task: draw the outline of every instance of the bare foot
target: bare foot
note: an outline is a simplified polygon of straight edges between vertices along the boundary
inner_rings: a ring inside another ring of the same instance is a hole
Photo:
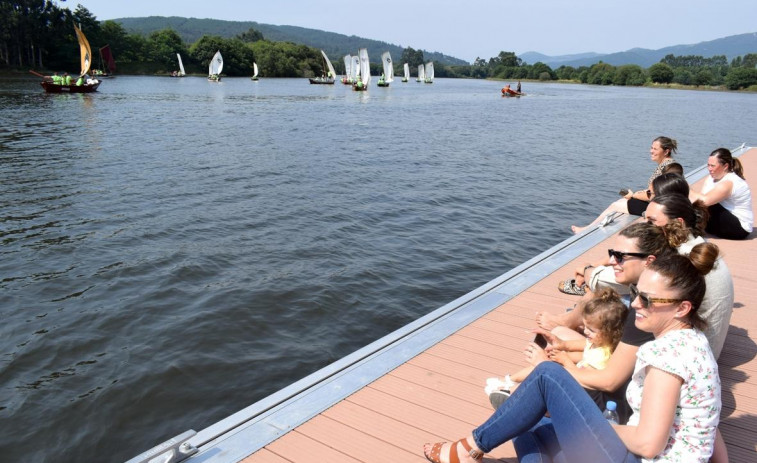
[[[457,455],[457,461],[469,463],[480,463],[483,458],[483,454],[476,446],[472,436],[456,442],[450,443],[446,442],[433,444],[426,443],[423,448],[424,454],[428,461],[439,463],[448,463],[452,460],[450,454],[453,450]],[[473,458],[466,448],[473,449],[481,455],[477,458]]]
[[[574,234],[578,234],[584,231],[587,227],[580,227],[573,225],[571,225],[571,229]]]
[[[555,315],[549,313],[543,312],[537,312],[536,319],[537,326],[547,331],[550,331],[556,327],[562,325],[561,320]]]
[[[549,358],[544,350],[534,343],[530,343],[524,352],[526,359],[532,366],[536,366],[540,363],[547,360],[548,362]]]

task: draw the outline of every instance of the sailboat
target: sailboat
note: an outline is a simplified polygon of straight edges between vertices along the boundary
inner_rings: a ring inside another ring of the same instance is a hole
[[[389,51],[387,51],[382,54],[383,73],[377,85],[380,87],[388,87],[391,82],[393,82],[394,74],[393,65]]]
[[[425,64],[425,73],[424,82],[427,83],[433,83],[434,75],[434,69],[433,62],[429,62]]]
[[[216,53],[211,60],[209,64],[209,73],[208,80],[211,81],[217,82],[221,80],[221,73],[223,69],[223,59],[219,49]]]
[[[328,70],[328,75],[320,77],[313,78],[309,78],[310,84],[326,84],[333,85],[335,80],[335,72],[332,64],[323,50],[320,51],[324,59],[324,61]]]
[[[345,68],[345,74],[341,81],[343,84],[350,85],[352,82],[351,74],[352,74],[351,70],[352,62],[352,56],[348,54],[343,57]]]
[[[403,67],[404,69],[404,77],[402,78],[402,82],[409,82],[410,72],[408,63],[404,63]]]
[[[171,77],[183,77],[187,74],[185,74],[185,68],[184,70],[182,59],[179,53],[177,53],[178,64],[179,66],[179,70],[178,72],[174,70],[171,75]]]
[[[363,91],[368,89],[371,80],[370,67],[370,63],[367,50],[366,48],[362,48],[359,50],[360,72],[357,81],[353,85],[353,90],[359,91]]]
[[[69,82],[65,82],[61,83],[61,78],[57,78],[57,83],[55,77],[44,76],[38,73],[32,71],[35,75],[42,76],[45,80],[40,84],[47,93],[59,93],[63,92],[78,93],[90,93],[96,91],[100,84],[100,80],[87,78],[84,82],[85,76],[90,69],[91,65],[91,48],[81,29],[74,24],[75,32],[78,40],[80,51],[81,71],[77,80],[83,81],[78,85],[69,78]]]
[[[360,73],[360,60],[359,56],[355,55],[350,57],[352,61],[350,71],[350,85],[355,83]]]
[[[420,64],[418,67],[418,75],[416,81],[417,82],[423,82],[425,79],[425,69],[423,64]]]
[[[100,59],[100,69],[93,69],[92,71],[94,76],[99,78],[113,76],[115,69],[115,61],[112,53],[108,44],[99,49]]]
[[[256,63],[257,62],[253,62],[253,74],[251,78],[252,81],[257,81],[258,79],[258,67]]]

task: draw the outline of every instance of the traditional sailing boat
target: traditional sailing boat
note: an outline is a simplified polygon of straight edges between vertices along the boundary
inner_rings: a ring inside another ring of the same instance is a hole
[[[93,75],[99,78],[113,76],[115,69],[115,61],[112,53],[108,44],[99,49],[100,59],[100,69],[93,69]]]
[[[352,65],[352,56],[348,54],[343,57],[345,68],[345,74],[341,81],[344,84],[349,85],[353,82],[351,77],[352,73],[351,67]]]
[[[425,64],[425,73],[424,82],[427,83],[433,83],[434,75],[434,69],[433,62],[429,62]]]
[[[410,72],[408,63],[404,63],[404,67],[403,65],[404,71],[404,76],[402,80],[402,82],[409,82]]]
[[[258,67],[256,63],[257,62],[253,62],[253,74],[251,78],[252,81],[257,81],[258,79]]]
[[[38,73],[31,71],[36,75],[42,76],[45,80],[40,84],[47,93],[59,93],[63,92],[78,93],[90,93],[96,91],[100,84],[100,80],[84,78],[91,66],[91,49],[89,44],[81,29],[74,24],[75,32],[79,43],[81,64],[81,71],[77,80],[72,83],[70,75],[67,81],[61,82],[61,78],[56,75],[54,77],[44,76]]]
[[[327,56],[323,50],[320,51],[324,59],[324,61],[328,70],[328,76],[325,76],[313,78],[309,78],[310,84],[326,84],[333,85],[335,80],[335,72],[333,66]]]
[[[208,80],[210,81],[219,82],[221,79],[221,73],[223,69],[223,59],[219,49],[213,57],[209,64],[209,73]]]
[[[418,75],[416,81],[417,82],[421,82],[425,81],[425,69],[423,64],[420,64],[418,67]]]
[[[394,74],[393,65],[389,51],[387,51],[382,54],[383,73],[377,84],[380,87],[388,87],[393,80]]]
[[[367,49],[362,47],[359,51],[360,73],[357,80],[353,85],[353,90],[359,91],[363,91],[368,89],[371,79],[370,68],[370,64]]]
[[[179,66],[179,72],[175,71],[170,75],[173,77],[183,77],[187,74],[185,74],[185,68],[184,70],[182,59],[179,53],[177,53],[178,64]]]

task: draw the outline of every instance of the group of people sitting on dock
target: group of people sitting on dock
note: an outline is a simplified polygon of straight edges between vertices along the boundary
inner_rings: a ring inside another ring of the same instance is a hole
[[[721,406],[721,388],[717,362],[726,338],[734,303],[734,286],[728,266],[720,255],[718,246],[703,239],[706,233],[726,239],[745,239],[753,229],[751,194],[740,162],[725,148],[714,149],[708,160],[709,176],[699,192],[693,191],[674,164],[675,140],[658,136],[650,151],[658,167],[645,190],[628,193],[603,214],[621,212],[643,216],[615,236],[606,258],[576,268],[573,277],[557,286],[561,291],[583,297],[563,314],[537,313],[534,339],[524,350],[529,367],[502,378],[489,378],[485,389],[495,412],[487,421],[457,442],[424,445],[424,455],[431,462],[481,462],[485,453],[508,441],[512,441],[520,462],[639,462],[654,461],[719,463],[728,461],[727,449],[718,428]],[[609,421],[602,412],[610,401],[617,404],[617,421]]]
[[[59,85],[64,85],[69,86],[74,85],[78,86],[87,85],[91,85],[97,83],[97,80],[92,78],[86,74],[79,76],[75,81],[72,76],[65,72],[60,76],[56,71],[50,76],[46,76],[45,79],[50,81],[54,84]]]

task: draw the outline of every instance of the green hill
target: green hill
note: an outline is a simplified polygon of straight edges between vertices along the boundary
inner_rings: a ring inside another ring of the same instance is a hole
[[[252,28],[262,33],[265,39],[273,41],[286,41],[305,45],[324,50],[333,62],[347,54],[356,54],[359,48],[367,48],[372,62],[381,62],[380,54],[388,50],[397,61],[405,50],[399,46],[376,40],[293,26],[282,26],[263,24],[251,21],[226,21],[222,20],[174,17],[152,16],[137,18],[120,18],[112,20],[122,25],[127,32],[148,35],[153,32],[167,28],[174,29],[186,43],[193,43],[204,35],[213,35],[230,38],[245,32]],[[423,51],[425,61],[431,60],[448,65],[468,65],[466,61],[437,52]]]

